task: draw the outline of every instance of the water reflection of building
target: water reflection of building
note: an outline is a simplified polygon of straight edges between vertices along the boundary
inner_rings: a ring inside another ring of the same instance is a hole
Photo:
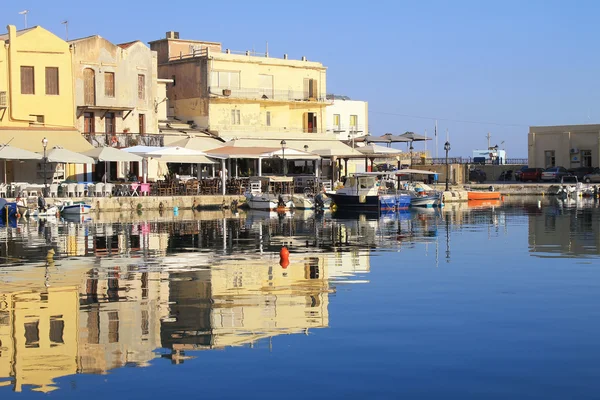
[[[79,340],[78,347],[79,373],[104,373],[109,370],[127,365],[146,366],[150,360],[156,357],[154,350],[160,347],[160,319],[168,316],[168,274],[160,272],[143,272],[115,267],[110,267],[100,270],[95,268],[88,271],[81,295],[81,312],[79,318]]]
[[[0,380],[0,386],[12,385],[14,391],[21,392],[24,385],[32,385],[35,391],[48,392],[56,389],[53,380],[59,377],[76,373],[78,368],[77,361],[78,292],[76,285],[71,287],[51,288],[43,292],[21,291],[0,295],[0,377],[11,377],[12,380]]]
[[[184,358],[182,351],[251,344],[261,339],[283,334],[304,333],[312,329],[327,327],[329,322],[329,294],[333,289],[331,283],[369,272],[368,248],[342,248],[342,252],[334,252],[332,221],[280,219],[261,221],[265,234],[262,238],[252,226],[245,226],[244,218],[221,218],[209,220],[178,220],[171,215],[169,222],[160,219],[127,223],[115,221],[37,225],[33,223],[1,232],[9,235],[3,255],[14,257],[17,253],[22,265],[0,268],[0,384],[20,391],[26,384],[39,391],[56,390],[56,378],[77,373],[104,373],[123,366],[144,366],[157,356],[156,349],[164,346],[174,351],[169,355],[175,362]],[[278,251],[281,239],[294,236],[291,264],[284,269],[279,263]],[[363,234],[367,228],[350,227],[345,233]],[[45,251],[55,252],[56,263],[45,259]],[[255,252],[264,249],[260,258]],[[312,238],[317,229],[317,241]]]
[[[537,256],[570,257],[600,254],[600,228],[598,224],[599,212],[598,208],[564,208],[554,204],[543,207],[535,213],[529,213],[529,232],[528,239],[530,251]]]
[[[170,288],[171,302],[171,319],[161,325],[162,346],[178,352],[189,349],[215,348],[252,343],[262,338],[291,333],[301,333],[311,328],[328,327],[328,294],[332,289],[327,281],[329,274],[323,256],[309,257],[292,257],[290,265],[283,269],[278,258],[262,258],[251,260],[229,260],[213,266],[210,270],[179,274],[179,279],[171,282]]]

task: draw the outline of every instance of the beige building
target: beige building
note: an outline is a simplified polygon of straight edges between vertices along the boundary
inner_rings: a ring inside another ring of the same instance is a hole
[[[304,57],[300,60],[291,60],[285,55],[281,58],[275,58],[268,54],[257,54],[249,51],[238,53],[222,48],[221,43],[179,39],[178,32],[167,32],[167,38],[150,42],[151,48],[158,53],[158,77],[173,79],[173,83],[167,87],[170,113],[183,121],[192,121],[199,127],[222,137],[253,137],[286,132],[304,133],[318,137],[326,133],[325,107],[331,103],[326,100],[326,68],[319,62],[309,61]]]
[[[561,166],[566,168],[589,167],[600,167],[600,124],[585,125],[543,126],[533,126],[529,128],[528,143],[528,161],[530,167],[545,168],[556,166]]]
[[[73,75],[75,92],[76,126],[94,147],[109,146],[120,148],[138,145],[146,145],[159,146],[163,144],[162,136],[158,135],[158,122],[159,106],[164,103],[164,93],[159,93],[158,89],[156,53],[141,42],[137,41],[116,45],[97,35],[70,41],[73,58]],[[136,175],[141,175],[141,163],[110,163],[110,177],[123,177],[131,168]],[[104,162],[94,166],[86,166],[87,180],[100,180],[104,173]]]

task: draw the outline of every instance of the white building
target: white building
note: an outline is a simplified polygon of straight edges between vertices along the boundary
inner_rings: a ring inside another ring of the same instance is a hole
[[[344,100],[336,97],[331,105],[326,108],[326,125],[327,133],[331,133],[335,134],[339,140],[347,140],[352,137],[362,136],[368,134],[368,103],[364,101],[348,100]]]

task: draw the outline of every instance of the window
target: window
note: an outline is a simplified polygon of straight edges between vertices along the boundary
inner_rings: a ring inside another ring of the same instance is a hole
[[[304,81],[304,99],[307,100],[316,100],[317,96],[317,82],[315,79],[305,78]]]
[[[358,116],[356,115],[350,115],[350,122],[349,127],[350,125],[350,131],[356,131],[357,129],[357,124]]]
[[[335,129],[338,130],[340,129],[340,123],[341,117],[340,119],[340,114],[334,114],[333,117],[333,124]]]
[[[115,76],[113,72],[105,72],[104,75],[104,82],[105,96],[107,97],[111,97],[111,98],[115,97],[115,80],[114,78]]]
[[[172,82],[173,80],[172,85],[173,87],[176,86],[176,76],[174,75],[172,75]]]
[[[141,100],[145,100],[146,96],[145,95],[145,75],[140,74],[139,76],[138,74],[138,99]]]
[[[105,116],[105,132],[108,133],[115,133],[116,131],[116,125],[115,114],[112,112],[107,112]]]
[[[556,166],[555,165],[555,151],[553,150],[547,150],[549,151],[545,151],[545,167],[547,168]]]
[[[84,115],[84,133],[91,133],[95,132],[95,122],[94,113],[89,112],[85,112]]]
[[[89,67],[84,70],[84,105],[95,105],[95,71]]]
[[[46,90],[46,95],[59,95],[59,69],[56,67],[45,67]]]
[[[50,320],[50,330],[49,335],[50,341],[54,344],[64,343],[63,335],[64,331],[64,326],[65,326],[64,322],[61,318],[63,316],[53,316]]]
[[[266,113],[266,126],[271,126],[271,113],[272,112],[268,111]]]
[[[25,337],[25,347],[39,347],[39,321],[34,321],[36,322],[24,323]]]
[[[271,99],[274,97],[273,88],[273,75],[267,75],[259,74],[259,94],[261,98],[266,99],[268,98]]]
[[[232,109],[231,112],[232,122],[231,120],[232,125],[239,125],[241,124],[240,117],[240,110],[238,109]]]
[[[34,66],[21,66],[20,70],[21,72],[21,94],[35,94],[35,87],[34,70]]]
[[[139,133],[142,134],[146,133],[145,128],[145,115],[143,114],[139,114]]]
[[[233,89],[240,89],[240,71],[211,71],[211,86],[220,88]]]
[[[39,124],[44,124],[45,120],[45,116],[43,115],[29,115],[35,119],[36,120],[32,123]]]
[[[591,150],[581,150],[581,166],[584,167],[591,167],[592,165],[592,154]]]

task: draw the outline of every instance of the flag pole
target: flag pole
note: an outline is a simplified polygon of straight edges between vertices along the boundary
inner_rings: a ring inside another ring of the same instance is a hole
[[[438,158],[438,146],[437,123],[437,118],[435,121],[435,129],[434,133],[435,137],[435,158]]]

